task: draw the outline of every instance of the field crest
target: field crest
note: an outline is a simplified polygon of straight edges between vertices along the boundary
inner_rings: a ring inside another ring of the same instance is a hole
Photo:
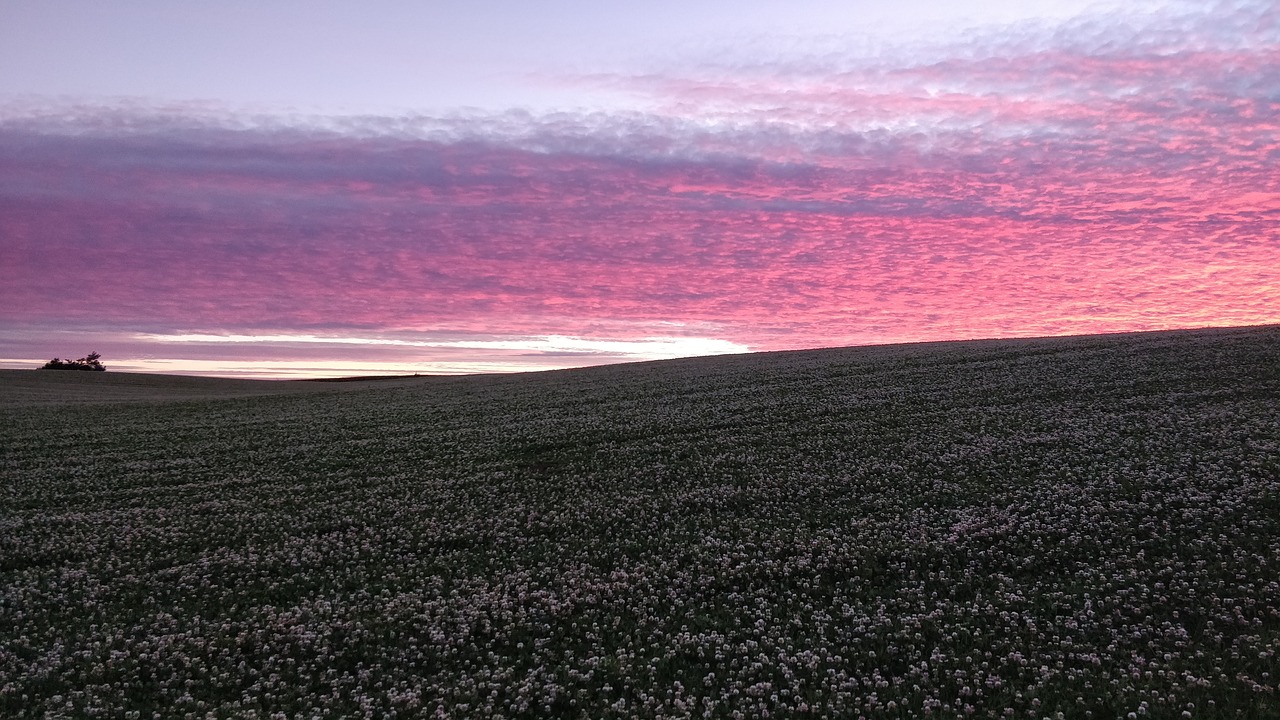
[[[52,392],[58,403],[0,403],[0,716],[314,717],[384,716],[629,718],[690,717],[1045,717],[1276,718],[1280,609],[1280,327],[851,348],[686,359],[517,375],[278,385],[133,378]]]

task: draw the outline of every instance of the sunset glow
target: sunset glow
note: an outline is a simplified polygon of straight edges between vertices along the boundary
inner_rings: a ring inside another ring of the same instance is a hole
[[[597,69],[533,68],[548,107],[525,101],[506,109],[418,106],[396,112],[266,108],[238,98],[74,96],[55,86],[38,95],[16,81],[13,63],[0,63],[0,367],[33,367],[53,356],[98,350],[112,369],[270,377],[527,370],[687,355],[941,339],[1051,335],[1280,322],[1280,13],[1271,2],[1229,2],[988,23],[951,37],[903,38],[873,52],[863,39],[805,35],[761,36],[711,48],[623,58]]]

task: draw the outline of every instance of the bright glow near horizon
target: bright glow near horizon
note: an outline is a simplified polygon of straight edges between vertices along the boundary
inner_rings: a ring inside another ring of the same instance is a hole
[[[260,376],[510,371],[727,352],[938,339],[1046,335],[1280,322],[1280,12],[1271,2],[971,2],[606,3],[564,0],[532,6],[515,2],[188,4],[136,1],[97,5],[52,0],[8,3],[0,10],[0,358],[4,368],[97,350],[112,369]]]

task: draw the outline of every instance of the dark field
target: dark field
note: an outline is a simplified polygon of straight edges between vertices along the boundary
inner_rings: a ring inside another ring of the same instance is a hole
[[[334,383],[271,383],[95,373],[5,371],[0,379],[0,717],[755,717],[1275,718],[1280,642],[1280,328],[1267,327],[1039,340],[970,342],[716,357],[533,374]]]

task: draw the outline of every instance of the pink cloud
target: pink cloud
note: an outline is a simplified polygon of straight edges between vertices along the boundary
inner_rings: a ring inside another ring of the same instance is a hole
[[[1213,43],[1171,32],[1129,52],[1095,39],[1056,47],[1018,39],[984,54],[889,68],[777,64],[713,77],[646,76],[631,84],[656,100],[655,112],[608,116],[493,116],[461,121],[374,119],[340,128],[264,124],[241,126],[200,116],[103,109],[0,120],[0,324],[101,325],[152,331],[276,328],[350,328],[591,336],[601,323],[689,322],[721,338],[763,349],[899,340],[1086,332],[1280,322],[1280,122],[1280,56],[1273,38]]]

